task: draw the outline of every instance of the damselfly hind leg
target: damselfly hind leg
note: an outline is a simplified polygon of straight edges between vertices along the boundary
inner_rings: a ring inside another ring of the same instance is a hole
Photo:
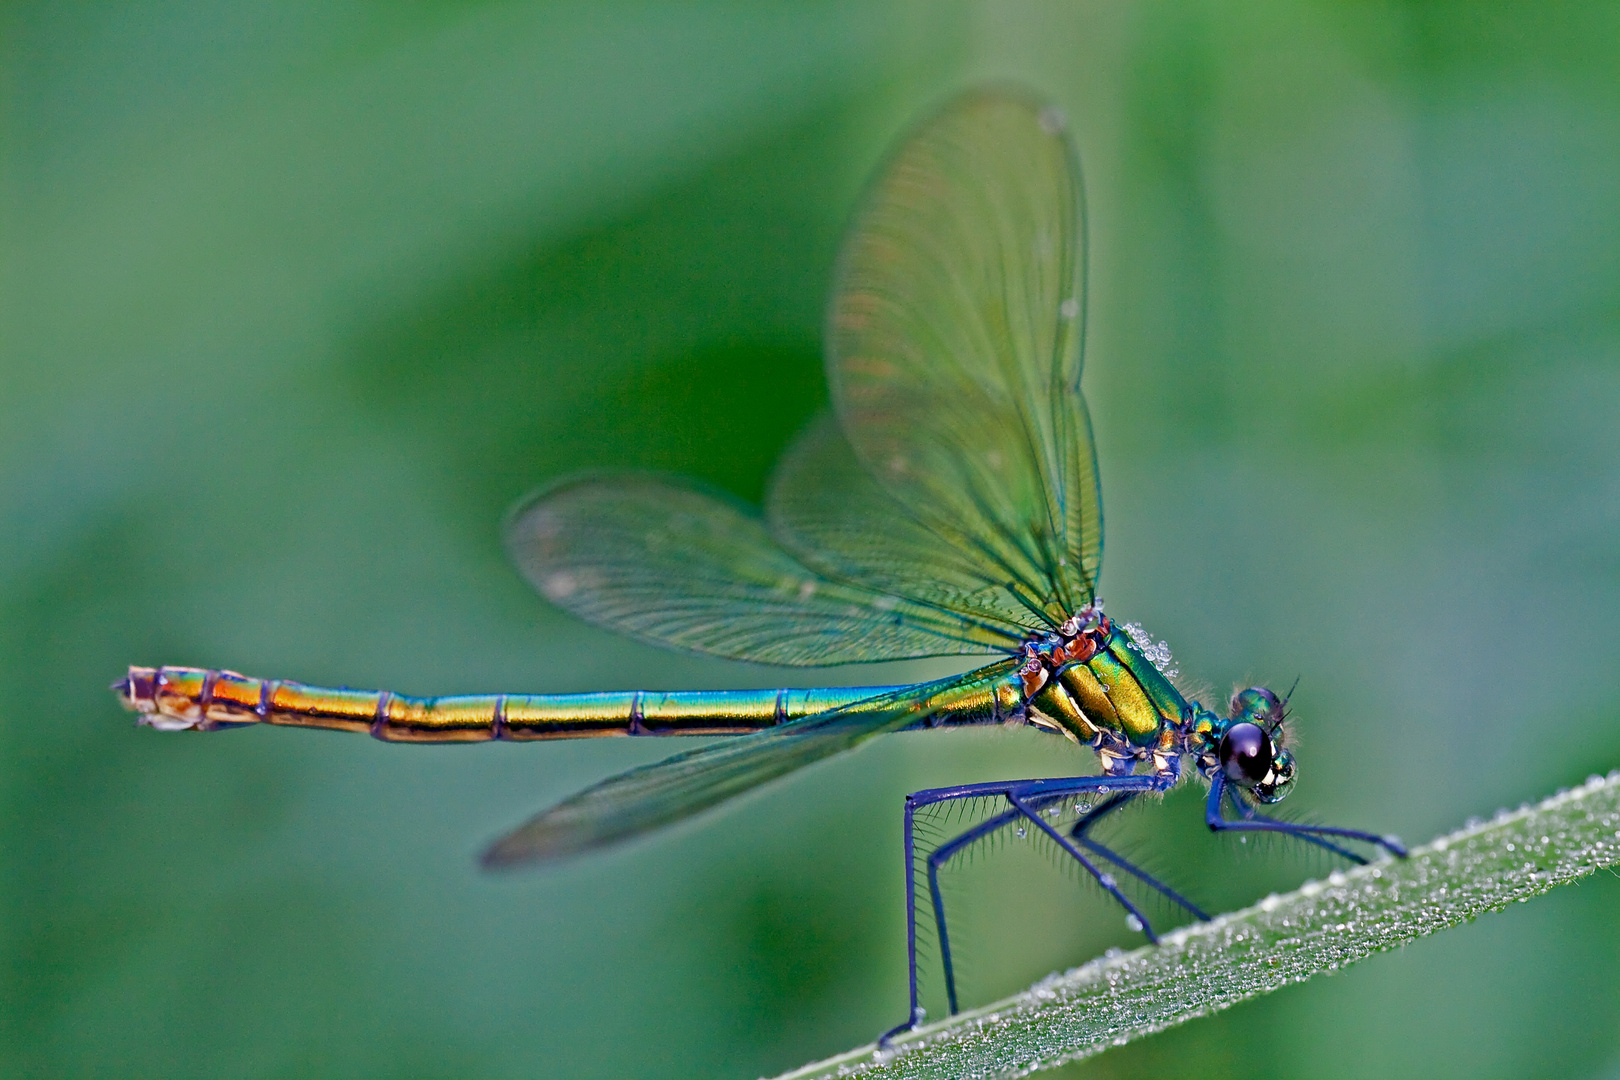
[[[928,860],[929,889],[935,917],[943,975],[946,984],[948,1011],[953,1015],[959,1010],[954,979],[954,970],[944,909],[942,892],[939,883],[939,871],[957,852],[1023,816],[1022,810],[1013,807],[970,829],[930,853]]]
[[[985,783],[915,792],[907,797],[904,818],[910,1007],[908,1020],[884,1033],[878,1040],[879,1048],[920,1025],[925,1014],[919,999],[917,956],[915,815],[918,810],[934,804],[974,798],[1001,797],[1009,807],[930,852],[927,860],[930,898],[934,911],[950,1012],[957,1012],[957,999],[947,926],[938,881],[939,870],[950,858],[970,844],[1021,818],[1030,821],[1079,863],[1127,912],[1151,941],[1156,940],[1145,916],[1120,890],[1115,879],[1086,855],[1083,846],[1163,893],[1202,919],[1204,915],[1163,885],[1102,846],[1083,837],[1084,818],[1072,836],[1058,832],[1039,812],[1055,798],[1090,792],[1110,793],[1110,797],[1084,813],[1091,815],[1110,812],[1127,799],[1173,785],[1175,775],[1098,776]]]

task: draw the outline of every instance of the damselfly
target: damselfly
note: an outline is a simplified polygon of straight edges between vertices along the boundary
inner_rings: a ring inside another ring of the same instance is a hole
[[[1285,744],[1285,700],[1262,686],[1238,691],[1223,716],[1182,695],[1166,673],[1163,649],[1110,620],[1095,597],[1102,552],[1101,502],[1090,421],[1080,388],[1084,327],[1085,217],[1078,165],[1061,113],[1012,91],[989,89],[957,98],[905,139],[874,181],[842,247],[827,320],[827,368],[835,410],[799,437],[778,467],[763,516],[691,481],[642,474],[592,475],[554,486],[516,508],[506,530],[513,560],[547,599],[587,620],[663,646],[773,665],[825,665],[943,655],[1002,654],[986,667],[921,685],[810,690],[416,697],[249,678],[223,670],[135,667],[114,687],[143,723],[165,730],[211,730],[262,723],[368,732],[379,739],[417,742],[548,739],[616,734],[738,736],[606,779],[544,812],[493,845],[484,858],[491,865],[539,862],[588,851],[686,818],[784,774],[888,732],[963,724],[1026,724],[1054,735],[1057,754],[1092,750],[1101,771],[1071,778],[978,782],[911,793],[904,803],[904,847],[911,1013],[886,1039],[921,1022],[917,972],[918,876],[925,878],[951,1011],[958,1003],[938,873],[954,853],[1004,827],[1039,830],[1095,879],[1152,941],[1153,929],[1114,875],[1125,874],[1200,918],[1193,904],[1092,837],[1094,825],[1123,806],[1194,775],[1208,782],[1208,827],[1291,834],[1359,863],[1354,842],[1405,853],[1395,838],[1273,819],[1258,810],[1287,794],[1296,766]],[[916,841],[916,814],[926,806],[964,799],[995,800],[998,812],[928,852]],[[1079,817],[1056,824],[1058,805],[1074,804]]]

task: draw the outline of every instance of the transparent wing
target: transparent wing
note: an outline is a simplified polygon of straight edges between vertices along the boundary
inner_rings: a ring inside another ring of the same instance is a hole
[[[850,447],[833,416],[820,416],[797,438],[778,465],[767,500],[766,518],[773,535],[798,559],[822,573],[927,606],[965,614],[996,624],[1017,627],[1032,625],[1039,618],[1000,583],[987,583],[983,562],[976,554],[936,531],[878,485]]]
[[[652,643],[731,658],[782,665],[823,665],[876,660],[1003,651],[1018,647],[1018,629],[956,615],[865,587],[838,582],[805,566],[771,538],[761,520],[741,504],[689,481],[639,474],[581,478],[545,492],[518,508],[507,526],[507,545],[513,559],[531,583],[551,601],[586,620]]]
[[[840,423],[854,453],[880,487],[920,525],[971,561],[971,579],[981,587],[1006,590],[1011,599],[994,610],[1022,609],[1027,626],[1055,625],[1093,597],[1101,556],[1101,507],[1089,419],[1079,387],[1084,309],[1083,207],[1078,168],[1059,113],[1012,93],[992,90],[958,98],[905,142],[876,181],[842,251],[829,316],[829,376]],[[856,564],[873,557],[869,548],[838,551]],[[820,536],[851,533],[838,518]]]
[[[494,844],[484,855],[485,865],[500,866],[553,859],[594,849],[679,821],[804,766],[853,747],[876,735],[898,730],[970,698],[984,698],[997,680],[1016,670],[1016,658],[961,675],[892,692],[751,735],[734,738],[611,777],[550,808]]]

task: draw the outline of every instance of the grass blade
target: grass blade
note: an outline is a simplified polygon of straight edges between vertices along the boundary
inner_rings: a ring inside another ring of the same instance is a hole
[[[1386,860],[1310,882],[1293,892],[1167,935],[1160,944],[1101,959],[1043,981],[1021,994],[926,1027],[884,1052],[870,1045],[785,1074],[778,1080],[811,1080],[824,1077],[947,1078],[1018,1076],[1070,1062],[1204,1015],[1531,898],[1620,861],[1620,775],[1620,770],[1543,801],[1450,834],[1413,851],[1406,860]]]

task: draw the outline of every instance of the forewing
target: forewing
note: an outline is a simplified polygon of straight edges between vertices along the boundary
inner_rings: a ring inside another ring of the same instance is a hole
[[[982,560],[972,551],[937,531],[878,485],[850,447],[833,416],[820,416],[795,441],[777,467],[766,505],[766,519],[773,535],[798,559],[822,573],[977,620],[1019,639],[1039,618],[1001,584],[987,582]]]
[[[852,449],[879,485],[925,527],[973,560],[976,581],[1014,593],[1020,606],[1040,609],[1036,624],[1057,624],[1093,596],[1101,555],[1101,511],[1089,418],[1079,389],[1084,307],[1083,205],[1078,168],[1059,113],[1011,92],[991,91],[962,96],[925,124],[898,150],[872,188],[841,253],[829,317],[829,376],[840,422]]]
[[[484,855],[485,865],[500,866],[549,860],[589,851],[684,819],[787,773],[853,747],[870,737],[906,727],[924,718],[943,704],[1012,670],[1016,659],[974,672],[895,691],[763,731],[683,753],[606,779],[545,811],[493,845]]]
[[[782,665],[820,665],[938,655],[984,653],[1017,645],[1007,636],[964,618],[857,585],[834,581],[802,564],[770,537],[761,520],[742,505],[688,481],[640,473],[582,478],[548,490],[517,509],[507,527],[507,546],[520,571],[551,601],[586,620],[648,642],[731,658]]]

